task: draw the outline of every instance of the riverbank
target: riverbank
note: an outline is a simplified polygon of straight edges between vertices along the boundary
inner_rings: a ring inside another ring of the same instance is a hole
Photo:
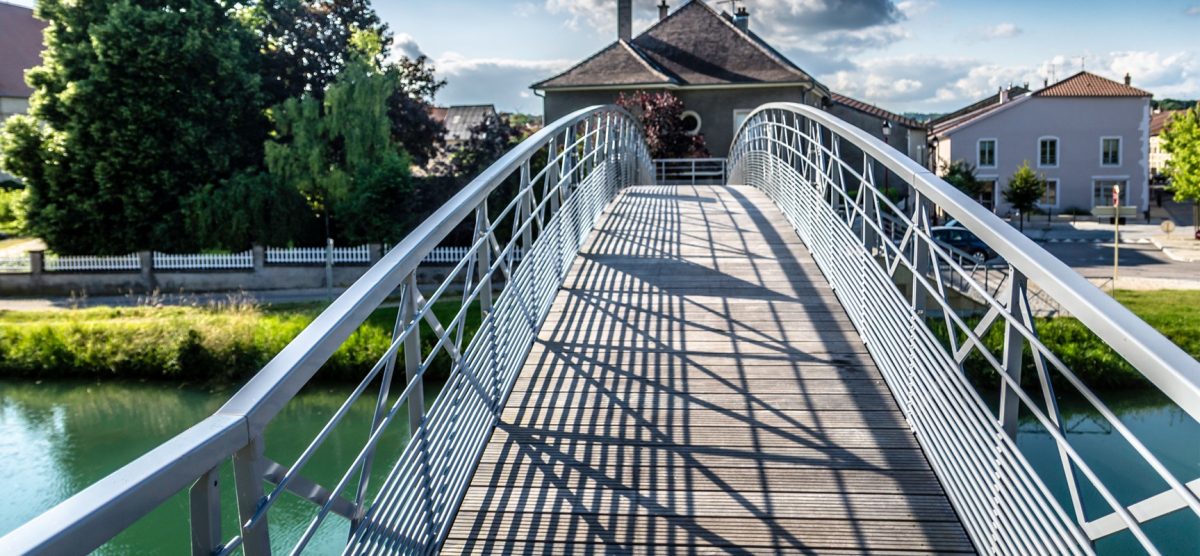
[[[0,312],[0,377],[27,380],[96,379],[165,381],[180,383],[221,384],[240,382],[253,375],[317,317],[324,305],[318,303],[259,305],[246,299],[232,298],[223,302],[192,306],[159,307],[151,306],[97,308],[60,311]],[[336,382],[357,381],[387,349],[396,317],[396,307],[377,309],[357,331],[336,351],[317,376],[315,380]],[[455,300],[436,303],[432,309],[442,323],[449,324],[461,305]],[[448,357],[436,358],[430,370],[431,376],[443,376],[449,372]],[[476,309],[468,315],[465,340],[478,328],[480,317]],[[435,341],[427,329],[421,336],[427,354]]]
[[[320,313],[323,303],[260,305],[251,299],[234,297],[221,302],[183,306],[147,306],[11,312],[0,311],[0,377],[27,380],[85,379],[92,380],[142,380],[208,384],[227,384],[243,381],[261,368]],[[1141,384],[1140,375],[1075,319],[1057,318],[1040,321],[1039,328],[1043,341],[1090,384],[1102,387],[1125,387]],[[1117,300],[1192,355],[1200,359],[1200,291],[1119,291]],[[317,381],[356,381],[388,347],[397,309],[381,307],[333,356],[317,376]],[[456,300],[435,303],[434,312],[442,323],[449,323],[460,306]],[[445,376],[450,366],[444,355],[431,368],[432,376]],[[1003,331],[997,326],[984,340],[998,352]],[[467,341],[477,328],[481,315],[473,309],[467,324]],[[433,343],[432,333],[422,333],[426,354]]]

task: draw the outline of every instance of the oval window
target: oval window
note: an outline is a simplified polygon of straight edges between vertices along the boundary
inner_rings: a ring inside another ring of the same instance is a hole
[[[696,135],[700,133],[702,122],[701,117],[695,111],[687,110],[682,113],[680,117],[682,121],[682,126],[686,134],[691,135]]]

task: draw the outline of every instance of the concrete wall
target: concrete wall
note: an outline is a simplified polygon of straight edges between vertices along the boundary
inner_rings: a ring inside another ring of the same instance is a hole
[[[939,161],[965,160],[978,167],[977,153],[978,141],[985,138],[997,139],[996,168],[977,168],[977,178],[997,181],[996,212],[1003,215],[1013,210],[1003,200],[1001,192],[1014,172],[1026,161],[1040,174],[1059,183],[1057,203],[1047,208],[1057,211],[1073,208],[1093,209],[1093,184],[1098,180],[1120,180],[1126,183],[1124,205],[1146,210],[1148,206],[1149,134],[1149,98],[1078,98],[1026,97],[1012,101],[1013,105],[952,132],[939,143]],[[1120,137],[1122,141],[1120,166],[1101,166],[1101,137]],[[1058,137],[1059,161],[1057,167],[1039,167],[1039,140],[1043,137]]]
[[[143,271],[85,272],[48,272],[44,270],[42,252],[31,252],[32,273],[0,273],[0,296],[67,296],[73,294],[104,295],[121,295],[129,293],[144,293],[156,290],[169,293],[185,292],[192,293],[234,291],[258,291],[292,289],[313,289],[326,287],[326,268],[322,265],[306,265],[265,264],[262,248],[254,250],[254,268],[242,270],[146,270],[152,254],[141,253]],[[333,270],[333,284],[336,288],[349,286],[362,276],[382,256],[381,245],[371,245],[371,264],[347,265],[334,265]],[[445,279],[454,266],[423,265],[418,272],[418,281],[423,284],[436,284]]]
[[[700,132],[704,137],[711,156],[719,158],[726,157],[733,139],[735,110],[752,110],[767,102],[819,102],[816,95],[807,93],[805,87],[772,87],[725,89],[682,89],[669,91],[682,101],[686,110],[692,110],[700,115],[702,122]],[[544,105],[545,120],[548,124],[576,110],[594,105],[615,103],[621,91],[612,90],[608,91],[546,91]],[[623,91],[630,95],[635,91]]]

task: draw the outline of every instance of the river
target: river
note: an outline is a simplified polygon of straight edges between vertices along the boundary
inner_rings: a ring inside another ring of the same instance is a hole
[[[1,536],[212,413],[228,398],[229,392],[149,384],[107,383],[33,383],[0,381],[0,508]],[[1126,425],[1143,437],[1169,468],[1188,480],[1200,476],[1200,425],[1178,409],[1163,402],[1153,394],[1133,392],[1112,405]],[[1114,448],[1114,433],[1104,420],[1078,403],[1063,402],[1062,408],[1073,446],[1086,455],[1104,451],[1110,454],[1097,472],[1123,500],[1155,494],[1160,490],[1127,449]],[[291,462],[343,401],[348,390],[343,387],[310,388],[288,405],[267,432],[267,456],[286,465]],[[100,554],[181,554],[188,553],[187,494],[180,494],[102,548]],[[355,406],[347,419],[306,468],[305,475],[325,485],[334,484],[364,442],[372,411],[370,399]],[[1200,554],[1200,528],[1189,512],[1178,512],[1147,529],[1169,554]],[[298,538],[312,514],[312,505],[287,495],[270,514],[271,535],[280,547]],[[1038,469],[1061,469],[1050,438],[1028,419],[1022,423],[1018,444]],[[346,537],[347,526],[335,517],[315,537],[311,554],[335,553]],[[232,537],[236,524],[230,465],[225,466],[222,483],[223,535]],[[400,451],[407,424],[400,421],[383,440],[382,451]],[[1104,554],[1124,554],[1131,548],[1127,539],[1115,537],[1096,546]],[[1101,505],[1094,493],[1084,493],[1090,519],[1097,516]],[[386,466],[377,466],[371,483],[377,486],[386,472]],[[1049,481],[1049,488],[1065,498],[1065,485]],[[431,388],[426,399],[432,399],[436,389]]]

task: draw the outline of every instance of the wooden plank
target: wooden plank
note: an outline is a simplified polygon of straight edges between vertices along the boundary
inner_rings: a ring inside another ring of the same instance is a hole
[[[973,552],[960,526],[953,523],[892,521],[787,519],[770,517],[745,519],[729,518],[694,518],[667,516],[648,516],[644,517],[571,515],[549,517],[542,514],[480,513],[462,511],[459,517],[462,526],[454,528],[449,535],[452,540],[486,539],[494,551],[503,552],[503,541],[582,542],[618,547],[635,545],[678,546],[721,546],[733,548],[736,553],[754,553],[761,549],[789,548],[824,553],[826,549],[856,548],[861,551],[890,550],[910,550],[948,552]]]
[[[638,468],[627,465],[604,475],[587,466],[561,462],[550,464],[526,462],[507,467],[499,467],[491,463],[482,463],[472,479],[472,486],[487,487],[506,484],[523,485],[552,481],[573,488],[594,488],[602,486],[635,486],[652,489],[676,490],[682,485],[693,491],[718,491],[753,492],[757,491],[829,493],[942,495],[943,491],[930,470],[890,471],[855,469],[832,469],[815,466],[789,465],[770,465],[758,467],[721,467],[695,468],[682,465]]]

